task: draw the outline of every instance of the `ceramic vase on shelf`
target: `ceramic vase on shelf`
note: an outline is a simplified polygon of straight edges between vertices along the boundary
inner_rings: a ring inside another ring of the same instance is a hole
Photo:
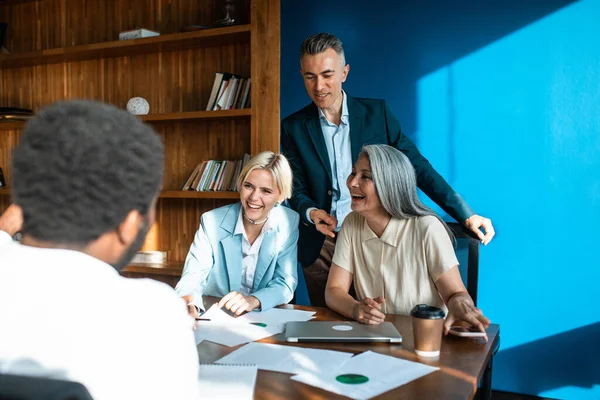
[[[142,97],[132,97],[128,102],[126,107],[128,112],[134,115],[147,115],[149,112],[149,104],[147,100]]]

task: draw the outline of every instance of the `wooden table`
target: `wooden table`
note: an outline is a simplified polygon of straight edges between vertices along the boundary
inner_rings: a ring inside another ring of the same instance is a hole
[[[492,351],[499,336],[499,325],[492,325],[487,329],[488,343],[481,339],[463,338],[448,336],[443,338],[440,357],[434,361],[417,357],[414,351],[412,327],[410,317],[398,315],[387,315],[386,320],[394,324],[403,337],[403,343],[398,345],[379,343],[368,344],[356,343],[307,343],[297,344],[287,343],[283,333],[258,341],[264,343],[275,343],[285,345],[325,349],[352,352],[356,354],[369,350],[383,354],[439,367],[439,370],[376,397],[378,399],[472,399],[477,390],[477,386],[492,355]],[[321,399],[342,399],[347,398],[290,379],[291,375],[282,373],[259,370],[255,393],[255,400]],[[203,340],[197,347],[201,363],[211,363],[240,347],[227,347]],[[326,308],[285,305],[280,308],[316,311],[316,320],[342,321],[347,319]]]

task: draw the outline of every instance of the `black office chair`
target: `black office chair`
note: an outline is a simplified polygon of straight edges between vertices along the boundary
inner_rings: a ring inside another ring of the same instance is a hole
[[[75,382],[37,377],[6,374],[0,374],[0,400],[93,400],[87,389],[82,384]]]
[[[455,250],[459,263],[459,271],[468,292],[477,306],[478,280],[479,258],[479,250],[480,242],[471,231],[467,230],[457,223],[448,222],[447,224],[455,236],[456,242]]]
[[[447,223],[452,232],[454,233],[456,240],[455,252],[459,261],[459,270],[468,292],[477,306],[479,256],[479,251],[480,241],[471,231],[464,228],[459,223]],[[498,352],[500,345],[500,338],[499,334],[496,343],[494,347],[492,355],[485,370],[480,383],[476,398],[482,400],[486,400],[491,399],[492,389],[492,376],[493,356]]]

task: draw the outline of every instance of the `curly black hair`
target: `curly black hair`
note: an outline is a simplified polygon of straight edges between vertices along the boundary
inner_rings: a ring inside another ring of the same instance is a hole
[[[116,229],[130,211],[137,210],[145,216],[162,183],[164,152],[163,144],[153,129],[134,116],[113,106],[93,101],[78,100],[56,102],[44,108],[26,124],[20,143],[13,151],[13,195],[15,201],[23,210],[23,233],[38,240],[70,245],[85,245],[95,240],[105,233]]]

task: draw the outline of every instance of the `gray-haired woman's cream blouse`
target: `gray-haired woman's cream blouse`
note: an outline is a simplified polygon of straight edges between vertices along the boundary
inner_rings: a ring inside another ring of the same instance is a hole
[[[435,217],[429,216],[407,219],[392,218],[379,239],[370,228],[364,217],[352,211],[345,219],[339,234],[333,259],[333,263],[353,274],[353,281],[358,298],[374,298],[381,296],[386,299],[381,312],[393,314],[408,314],[416,304],[426,304],[439,307],[447,311],[434,283],[442,274],[458,264],[452,243],[442,223]]]

